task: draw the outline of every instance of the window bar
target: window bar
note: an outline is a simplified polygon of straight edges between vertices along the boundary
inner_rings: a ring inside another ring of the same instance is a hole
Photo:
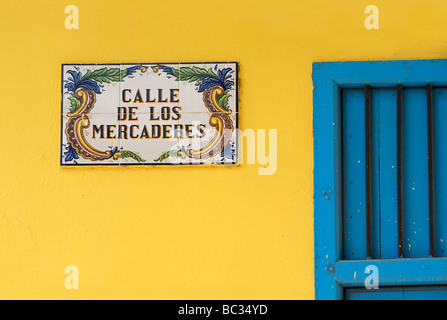
[[[367,258],[372,258],[372,205],[371,201],[372,197],[371,190],[371,118],[371,88],[369,85],[365,85],[364,89],[365,109],[365,184],[366,198],[365,196],[366,204],[366,252]]]
[[[434,214],[434,172],[433,131],[433,88],[431,84],[428,84],[426,89],[427,91],[427,134],[428,168],[428,177],[429,215],[429,255],[434,258],[435,255],[435,247]]]
[[[403,89],[402,85],[398,85],[396,92],[396,154],[396,160],[397,162],[396,167],[397,177],[396,175],[397,187],[397,211],[398,245],[398,255],[401,259],[404,257],[403,234],[403,201],[402,194],[403,196],[402,167],[402,93]]]

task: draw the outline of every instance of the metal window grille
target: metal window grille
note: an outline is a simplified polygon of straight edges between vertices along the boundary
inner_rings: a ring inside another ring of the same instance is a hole
[[[426,120],[425,124],[427,138],[425,147],[427,156],[426,184],[428,200],[418,199],[427,203],[426,212],[420,212],[421,215],[427,215],[428,225],[428,235],[426,239],[428,246],[428,257],[436,257],[435,224],[436,213],[435,208],[435,169],[434,162],[435,156],[433,142],[434,137],[433,128],[433,92],[437,90],[445,90],[447,87],[435,87],[429,84],[423,87],[405,87],[399,84],[394,87],[376,88],[366,85],[362,88],[343,89],[342,99],[349,93],[363,94],[363,107],[364,119],[357,116],[350,116],[358,121],[363,121],[364,137],[364,146],[363,177],[360,188],[365,195],[361,195],[355,190],[359,204],[364,198],[364,223],[365,229],[364,233],[358,231],[358,235],[365,234],[364,251],[367,258],[381,258],[381,254],[374,254],[374,242],[373,202],[378,198],[373,192],[383,192],[379,196],[386,196],[383,190],[373,191],[372,182],[379,173],[380,167],[372,172],[372,154],[373,136],[377,134],[378,125],[373,121],[380,121],[380,115],[377,120],[372,120],[372,89],[382,93],[386,91],[392,92],[395,97],[395,134],[388,139],[395,139],[395,196],[393,200],[396,204],[395,235],[389,237],[386,241],[397,241],[397,252],[394,258],[403,258],[407,256],[404,243],[408,231],[404,223],[406,217],[404,206],[405,197],[413,196],[403,191],[404,168],[407,160],[404,156],[403,151],[404,143],[411,143],[403,133],[403,117],[405,113],[410,111],[405,110],[405,97],[404,93],[408,90],[417,90],[425,93],[426,98],[424,103],[420,103],[419,107],[424,109],[426,113]],[[344,219],[348,229],[355,230],[364,228],[349,221],[353,214],[347,210],[347,202],[352,201],[346,198],[352,196],[348,191],[343,204]],[[343,124],[343,148],[356,148],[358,154],[361,139],[357,139],[357,145],[346,141],[352,136]],[[350,241],[358,241],[358,236],[352,236],[345,232],[345,245]],[[344,150],[343,167],[349,171],[349,165],[355,165],[347,163],[346,154]],[[357,256],[353,257],[345,250],[344,259],[351,259],[366,258]],[[389,210],[376,203],[375,207],[378,212]],[[344,176],[344,184],[352,183]],[[360,101],[356,101],[356,107],[361,108]],[[345,108],[345,101],[342,101],[342,108]],[[376,229],[382,228],[379,224]],[[360,135],[359,129],[356,134]],[[375,103],[380,106],[380,102]],[[356,124],[358,129],[360,125]]]

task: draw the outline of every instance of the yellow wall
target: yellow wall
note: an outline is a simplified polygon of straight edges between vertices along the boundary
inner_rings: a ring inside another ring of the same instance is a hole
[[[1,0],[0,13],[0,107],[0,298],[67,299],[313,299],[313,207],[312,94],[311,63],[317,61],[447,58],[447,2],[440,0],[358,1],[303,0],[157,1],[56,0],[12,1]],[[274,176],[259,176],[257,165],[243,165],[239,167],[200,167],[60,168],[59,163],[60,135],[61,63],[173,62],[238,61],[240,65],[240,128],[278,129],[278,169]],[[380,30],[366,30],[364,8],[370,3],[379,7]],[[80,30],[66,30],[64,8],[71,4],[79,6]],[[66,266],[72,264],[79,268],[79,290],[67,290],[64,285]]]

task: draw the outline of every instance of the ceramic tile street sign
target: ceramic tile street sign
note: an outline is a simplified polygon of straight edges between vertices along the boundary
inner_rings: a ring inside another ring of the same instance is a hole
[[[147,165],[178,164],[237,164],[238,143],[237,138],[238,120],[237,97],[237,63],[205,63],[177,64],[110,64],[106,65],[66,64],[62,65],[61,161],[61,165]]]

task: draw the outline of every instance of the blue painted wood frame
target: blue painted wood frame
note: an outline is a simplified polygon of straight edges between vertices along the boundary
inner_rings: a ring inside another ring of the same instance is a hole
[[[370,265],[374,265],[378,268],[379,276],[379,286],[390,286],[443,285],[447,285],[447,258],[417,258],[413,259],[384,259],[378,260],[374,259],[362,260],[351,260],[339,261],[335,263],[335,281],[344,287],[364,287],[365,280],[371,273],[365,273],[365,268]]]
[[[342,210],[341,142],[342,144],[340,99],[342,88],[351,88],[362,87],[366,84],[376,87],[394,86],[399,83],[408,86],[424,86],[429,82],[435,86],[447,86],[447,60],[412,60],[410,61],[371,61],[349,62],[329,62],[313,63],[313,82],[314,86],[313,99],[314,165],[314,199],[315,295],[316,299],[343,299],[343,286],[363,285],[366,276],[363,272],[366,265],[378,263],[383,273],[379,272],[381,285],[414,285],[447,284],[447,258],[422,259],[370,260],[342,261],[342,232],[341,228]]]

